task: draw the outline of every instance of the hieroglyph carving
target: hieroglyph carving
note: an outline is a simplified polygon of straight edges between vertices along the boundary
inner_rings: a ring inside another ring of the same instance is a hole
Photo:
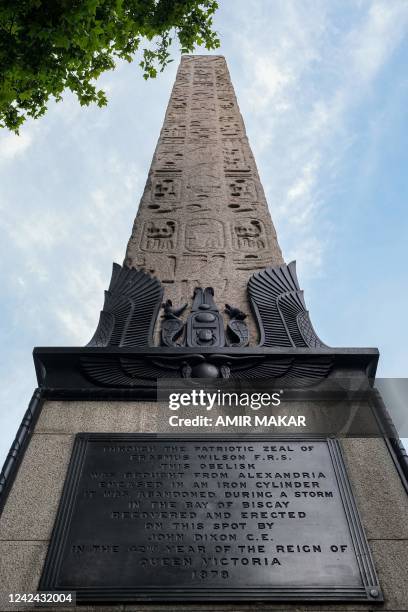
[[[228,184],[229,189],[229,193],[232,198],[247,199],[256,199],[256,192],[255,188],[254,181],[249,179],[245,177],[230,177]]]
[[[174,209],[176,204],[180,201],[181,183],[180,179],[176,178],[173,176],[160,176],[154,178],[152,184],[152,201],[149,205],[149,209],[150,209],[156,212],[170,212]]]
[[[198,219],[200,220],[190,222],[186,225],[185,234],[185,249],[195,252],[206,252],[209,250],[215,251],[223,248],[225,243],[223,223],[214,219]]]
[[[141,243],[141,249],[145,251],[160,252],[173,251],[176,247],[177,242],[176,227],[176,221],[169,219],[161,219],[145,223]]]
[[[183,281],[195,279],[199,280],[201,277],[218,279],[225,278],[225,254],[221,253],[212,254],[204,253],[194,253],[185,252],[180,260],[177,272],[177,278]],[[187,293],[191,293],[190,289]]]
[[[267,241],[265,229],[263,224],[260,220],[254,219],[243,219],[233,224],[232,239],[233,245],[235,249],[241,252],[258,252],[265,249],[267,245]]]
[[[172,124],[168,122],[162,131],[163,141],[164,143],[169,138],[174,139],[178,139],[178,140],[186,138],[186,124]]]
[[[245,158],[244,152],[242,147],[237,140],[226,140],[223,144],[223,156],[224,168],[225,172],[236,173],[234,172],[245,173],[250,173],[250,166]]]
[[[220,178],[215,175],[206,172],[202,165],[198,171],[194,171],[189,174],[186,180],[185,198],[187,210],[192,212],[196,211],[212,202],[216,199],[222,197],[222,186]]]
[[[184,154],[180,147],[172,146],[168,145],[168,146],[159,150],[156,157],[157,163],[156,173],[169,172],[182,172],[182,165]]]
[[[221,117],[220,122],[220,131],[223,137],[236,137],[242,135],[242,127],[240,123],[232,118],[225,118],[223,121]]]

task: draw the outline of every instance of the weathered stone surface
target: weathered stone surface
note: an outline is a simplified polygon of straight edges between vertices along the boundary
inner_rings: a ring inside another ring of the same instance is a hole
[[[222,56],[200,56],[183,56],[180,64],[163,125],[127,250],[125,262],[128,266],[142,267],[159,277],[165,286],[166,299],[170,298],[175,304],[190,302],[195,286],[214,286],[215,299],[220,308],[227,302],[249,312],[246,294],[247,279],[254,270],[284,263],[255,163],[249,144],[225,60]],[[255,341],[256,331],[252,321],[252,340]]]
[[[63,434],[84,431],[105,432],[110,431],[115,433],[134,431],[153,432],[157,431],[157,420],[162,412],[157,403],[135,402],[108,402],[48,401],[44,406],[36,427],[36,433],[57,434]]]
[[[157,423],[160,408],[157,404],[113,402],[46,402],[44,406],[28,449],[24,458],[0,521],[0,540],[46,540],[50,536],[71,452],[74,434],[84,430],[98,432],[109,431],[118,433],[131,431],[148,433],[158,431]]]
[[[383,539],[399,539],[408,538],[408,497],[383,440],[379,438],[366,438],[364,439],[346,439],[342,440],[348,472],[352,482],[356,499],[368,538]]]
[[[388,610],[408,611],[408,582],[407,578],[408,558],[408,540],[378,540],[369,542],[372,549],[379,580],[382,585],[386,601],[385,609]]]
[[[73,442],[73,436],[34,434],[24,457],[0,521],[0,540],[45,540],[49,539],[60,497]]]
[[[0,541],[0,612],[31,610],[40,608],[31,605],[17,604],[9,604],[8,593],[36,593],[39,578],[46,555],[48,542]],[[108,606],[103,607],[89,606],[81,606],[81,612],[90,612],[103,609],[103,612],[120,612],[124,610],[124,605]],[[47,606],[46,610],[53,612],[63,612],[74,609],[72,607],[60,606],[55,608]]]
[[[48,542],[39,541],[35,542],[25,541],[0,541],[0,612],[31,610],[40,609],[31,605],[17,604],[9,604],[8,593],[36,593],[39,577],[41,573],[47,550]],[[103,610],[103,612],[120,612],[124,610],[124,605],[90,606],[81,606],[81,612],[91,612],[95,610]],[[50,612],[63,612],[74,609],[72,607],[60,606],[55,608],[46,606]]]
[[[8,593],[26,593],[35,592],[37,588],[39,575],[45,558],[47,547],[47,542],[0,541],[0,610],[5,611],[18,609],[16,605],[10,605],[8,601]]]

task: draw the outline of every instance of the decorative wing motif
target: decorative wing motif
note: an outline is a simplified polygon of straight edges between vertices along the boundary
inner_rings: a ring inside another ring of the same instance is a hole
[[[103,351],[81,356],[81,370],[93,384],[104,387],[144,387],[150,390],[159,378],[226,378],[246,380],[257,379],[277,379],[295,386],[310,385],[327,376],[333,364],[333,355],[294,355],[260,354],[216,353],[212,354],[186,353],[175,342],[183,332],[184,324],[178,317],[186,306],[175,309],[169,300],[165,303],[164,331],[162,328],[162,342],[175,351],[161,354],[134,354]],[[150,347],[153,343],[153,331],[163,297],[163,289],[159,280],[143,271],[114,265],[109,289],[105,293],[105,300],[98,327],[88,347]],[[325,347],[313,329],[297,279],[294,261],[290,264],[266,269],[251,276],[248,285],[249,297],[260,328],[260,347]],[[215,346],[224,346],[224,333],[219,312],[213,300],[213,290],[196,288],[192,313],[187,320],[187,345],[192,346],[200,340],[206,344],[209,333]],[[229,344],[234,348],[245,346],[248,341],[248,329],[244,320],[246,315],[237,308],[226,305],[226,311],[230,318],[227,330]]]
[[[150,356],[144,359],[139,359],[123,357],[121,359],[121,365],[124,371],[133,378],[139,378],[144,380],[149,379],[155,380],[159,378],[180,378],[180,360],[181,359],[163,356],[162,358],[158,357]]]
[[[131,388],[136,386],[150,388],[161,378],[219,378],[245,381],[258,379],[277,380],[284,384],[290,383],[291,387],[304,387],[320,381],[328,375],[333,365],[333,355],[327,355],[297,359],[288,356],[282,357],[267,355],[250,355],[214,354],[206,355],[177,352],[172,355],[164,355],[124,356],[116,354],[94,354],[81,357],[82,371],[90,381],[98,386]]]
[[[116,346],[121,347],[151,346],[153,342],[153,332],[163,296],[163,289],[159,280],[143,271],[118,265],[114,263],[109,288],[105,293],[105,299],[98,326],[93,337],[87,346],[96,347]]]
[[[112,387],[119,387],[130,388],[135,386],[139,386],[151,387],[152,381],[156,382],[158,378],[180,378],[179,364],[168,363],[165,359],[144,357],[146,358],[130,358],[106,355],[90,355],[81,357],[81,362],[82,370],[90,381],[99,386]]]
[[[291,368],[293,364],[293,358],[281,358],[270,360],[264,355],[257,355],[236,357],[231,355],[225,356],[214,355],[211,360],[217,364],[221,364],[223,360],[228,367],[228,374],[222,377],[240,380],[269,379],[282,378]]]
[[[326,347],[314,331],[304,300],[303,293],[300,289],[296,273],[296,262],[291,262],[290,264],[267,268],[252,275],[248,284],[248,291],[253,311],[258,322],[260,334],[260,346],[273,347],[308,347],[313,348]]]

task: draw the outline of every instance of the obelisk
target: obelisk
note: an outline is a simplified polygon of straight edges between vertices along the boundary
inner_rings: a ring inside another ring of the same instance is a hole
[[[227,301],[248,312],[246,289],[250,274],[254,271],[283,263],[282,255],[232,84],[224,56],[207,56],[182,57],[134,226],[127,248],[125,263],[129,267],[143,268],[160,279],[165,288],[165,296],[176,304],[190,301],[196,287],[213,286],[215,298],[220,307]]]

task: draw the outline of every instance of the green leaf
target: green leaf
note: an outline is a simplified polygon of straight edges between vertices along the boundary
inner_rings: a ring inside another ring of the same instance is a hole
[[[155,78],[172,60],[170,50],[174,39],[179,42],[182,53],[191,53],[197,46],[204,45],[208,50],[218,48],[220,44],[217,33],[212,29],[212,16],[219,6],[215,0],[52,0],[0,0],[0,27],[2,34],[0,49],[0,126],[17,133],[28,117],[38,118],[46,112],[50,97],[60,102],[64,90],[69,89],[76,95],[81,106],[95,103],[100,107],[107,105],[107,95],[101,90],[97,91],[94,83],[105,71],[114,69],[119,58],[131,63],[142,43],[141,56],[137,59],[144,79]]]

